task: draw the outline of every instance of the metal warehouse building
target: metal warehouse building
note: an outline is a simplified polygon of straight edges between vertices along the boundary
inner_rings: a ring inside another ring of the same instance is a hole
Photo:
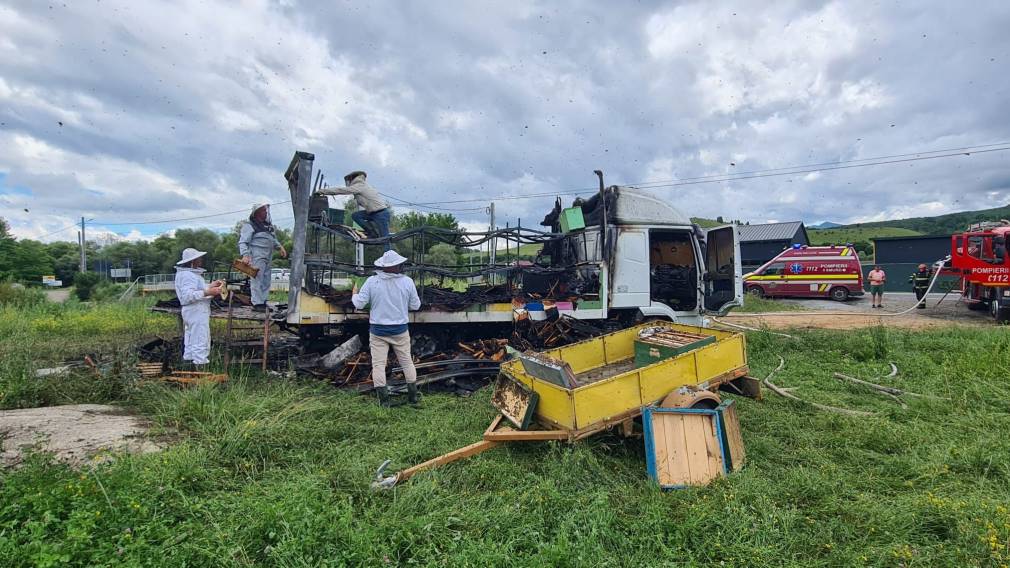
[[[911,286],[908,281],[908,276],[915,272],[918,264],[923,263],[928,265],[949,255],[951,251],[951,236],[947,235],[884,237],[873,239],[874,255],[874,263],[863,262],[864,278],[874,264],[880,265],[889,276],[884,291],[911,291]],[[937,282],[938,289],[945,290],[957,284],[957,278],[942,275]]]
[[[884,237],[872,239],[874,250],[874,262],[881,264],[900,263],[923,263],[930,264],[949,255],[951,251],[951,235],[934,235],[932,236],[918,236]]]
[[[793,244],[808,245],[809,240],[805,226],[800,220],[795,222],[743,225],[738,226],[741,250],[742,264],[746,266],[755,266],[763,264]]]

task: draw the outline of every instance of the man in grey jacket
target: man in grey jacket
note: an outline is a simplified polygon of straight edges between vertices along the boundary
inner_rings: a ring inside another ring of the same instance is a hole
[[[366,182],[367,174],[363,171],[353,171],[344,177],[346,187],[331,187],[319,189],[318,193],[325,195],[352,195],[359,209],[352,213],[352,219],[365,230],[366,234],[373,238],[378,238],[388,236],[391,215],[389,203],[380,195],[378,191]],[[388,241],[385,246],[386,250],[391,250]]]
[[[279,247],[279,252],[282,258],[286,258],[287,252],[276,236],[276,231],[271,221],[268,204],[255,204],[247,221],[242,224],[238,244],[239,252],[242,257],[242,261],[259,269],[257,276],[250,278],[250,289],[252,297],[253,309],[257,311],[266,311],[271,282],[271,265],[274,249]]]

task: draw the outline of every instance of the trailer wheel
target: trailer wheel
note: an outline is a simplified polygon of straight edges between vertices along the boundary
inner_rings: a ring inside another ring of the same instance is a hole
[[[830,290],[830,298],[836,301],[843,302],[847,300],[849,296],[849,290],[844,287],[836,287]]]
[[[746,292],[751,295],[759,298],[764,297],[764,290],[760,286],[752,285],[746,288]]]

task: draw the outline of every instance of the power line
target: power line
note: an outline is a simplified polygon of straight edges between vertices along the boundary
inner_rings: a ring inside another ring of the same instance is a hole
[[[991,144],[877,157],[768,169],[670,180],[622,184],[630,187],[643,188],[654,188],[734,181],[734,180],[793,175],[828,170],[847,169],[935,159],[975,154],[1010,150],[1010,141],[999,144]],[[479,203],[489,200],[515,200],[566,195],[574,195],[598,190],[597,188],[588,187],[576,189],[531,194],[513,195],[502,195],[488,198],[474,199],[464,199],[424,202],[417,205],[433,205],[449,203]]]
[[[79,225],[76,223],[73,224],[51,232],[38,237],[38,239],[42,239],[47,237],[67,230],[73,228],[77,228]]]
[[[485,211],[487,207],[455,208],[447,208],[428,205],[420,203],[411,202],[395,196],[381,192],[379,194],[397,201],[405,205],[420,207],[431,210],[449,212],[462,212]]]
[[[865,164],[853,164],[830,167],[822,167],[810,169],[778,173],[758,174],[725,179],[703,180],[679,183],[670,183],[650,186],[650,188],[673,187],[684,185],[692,185],[730,181],[789,175],[856,168],[918,161],[963,155],[969,155],[969,153],[959,152],[956,153],[925,157],[909,158],[881,161]],[[1010,150],[1010,146],[1006,147],[972,151],[976,154]]]
[[[920,157],[927,158],[944,156],[924,156],[928,154],[948,153],[955,152],[951,155],[959,155],[963,153],[983,152],[975,149],[992,148],[998,146],[1010,146],[1010,141],[993,144],[977,145],[918,152],[849,160],[843,160],[767,169],[744,171],[693,177],[635,183],[626,185],[639,188],[646,188],[653,185],[664,187],[661,184],[726,177],[744,176],[752,174],[760,174],[772,172],[782,172],[804,168],[822,167],[892,159],[910,157]]]
[[[243,209],[213,214],[185,218],[169,219],[154,221],[122,222],[109,223],[98,221],[93,221],[95,225],[110,226],[143,225],[156,224],[161,224],[195,220],[224,216],[249,211],[248,207]],[[283,201],[266,204],[272,206],[286,203],[290,203],[290,199]]]

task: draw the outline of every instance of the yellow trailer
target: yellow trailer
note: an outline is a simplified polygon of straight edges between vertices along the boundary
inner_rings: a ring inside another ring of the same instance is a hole
[[[485,432],[481,441],[386,477],[382,475],[388,461],[378,468],[374,487],[389,487],[420,472],[480,453],[502,443],[516,441],[565,440],[572,442],[620,424],[623,433],[630,433],[634,419],[642,414],[644,409],[663,400],[683,387],[693,391],[711,391],[731,381],[739,394],[758,395],[753,381],[744,379],[748,372],[745,336],[738,333],[663,322],[650,322],[588,340],[536,354],[522,355],[503,364],[492,402],[501,413]],[[651,349],[640,337],[643,331],[659,331],[697,339],[686,344],[680,353],[650,362],[636,356],[636,349]],[[547,377],[537,362],[563,369],[558,375],[568,374],[567,378]]]
[[[502,373],[539,395],[533,418],[544,427],[569,431],[571,440],[578,439],[641,413],[642,408],[658,402],[671,392],[686,385],[698,389],[714,389],[725,383],[745,376],[748,372],[745,339],[743,334],[684,325],[654,322],[640,325],[592,339],[544,352],[545,358],[568,363],[579,385],[574,388],[566,388],[532,375],[526,371],[522,360],[517,358],[503,364]],[[641,330],[659,327],[715,339],[679,355],[635,368],[635,344]]]

